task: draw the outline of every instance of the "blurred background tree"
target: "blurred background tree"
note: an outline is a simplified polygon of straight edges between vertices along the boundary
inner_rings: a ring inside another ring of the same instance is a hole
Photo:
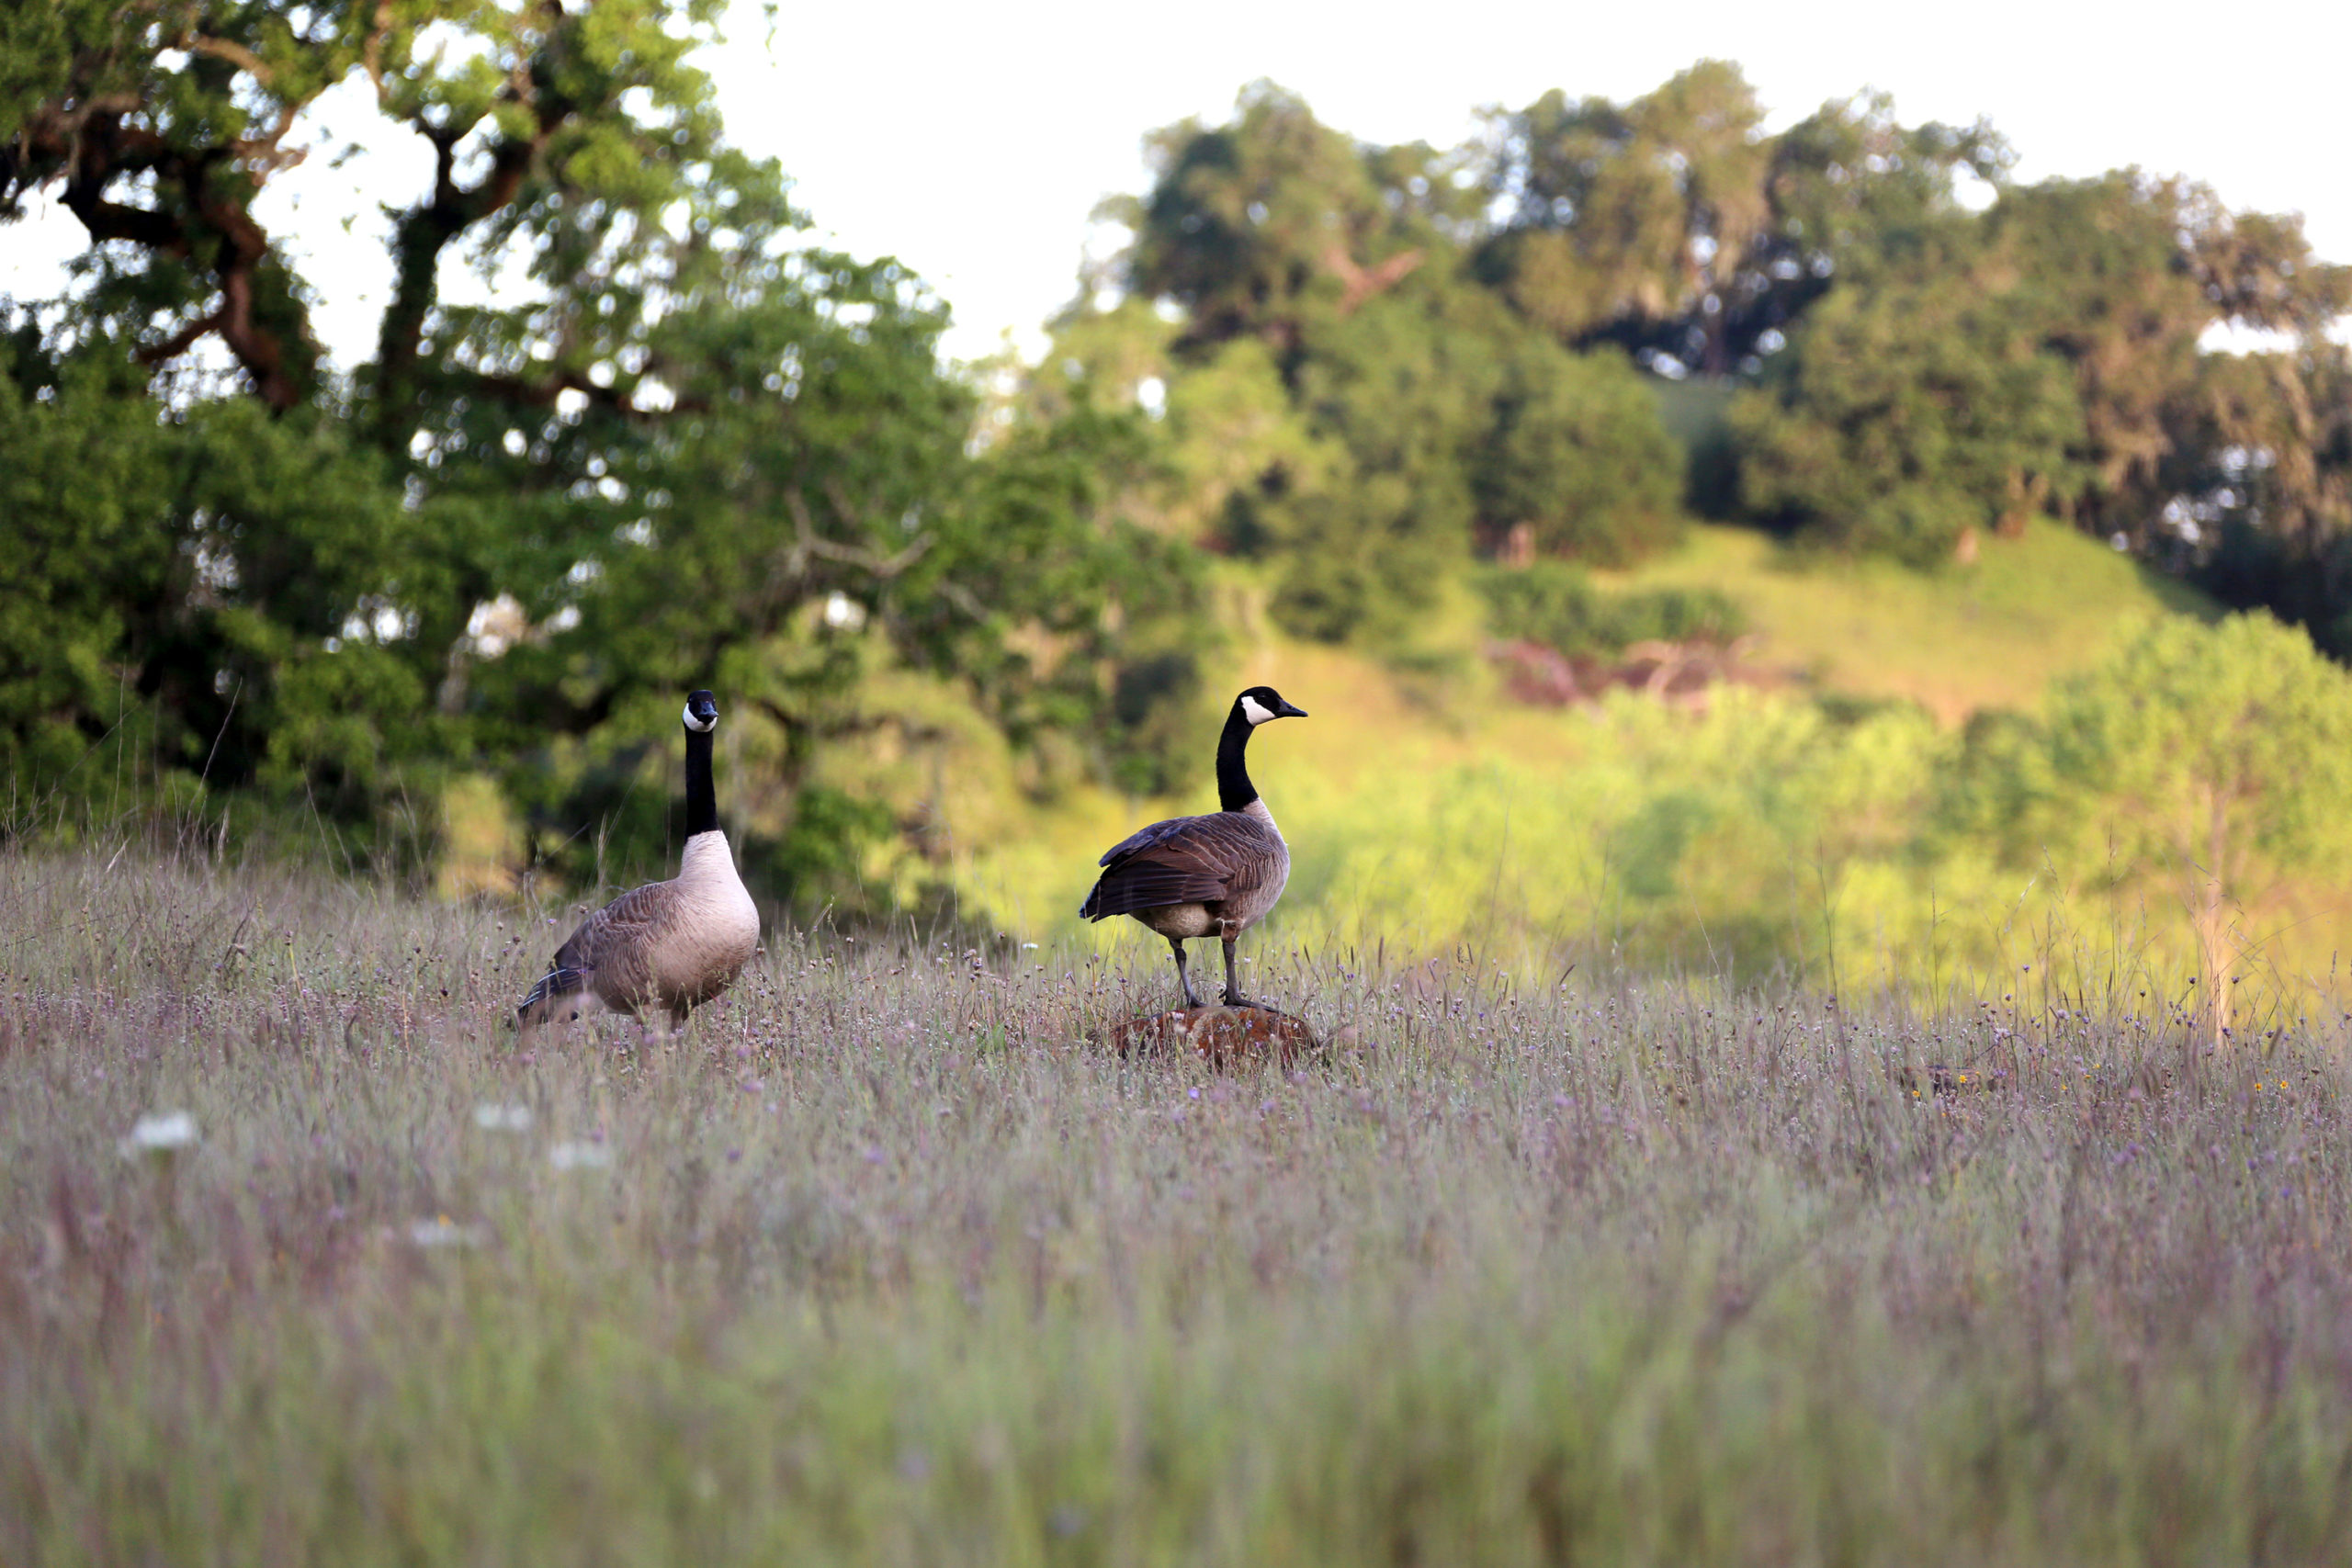
[[[1741,465],[1743,502],[1756,517],[1834,548],[1887,553],[1923,567],[1946,561],[1971,529],[2015,531],[2076,472],[2074,454],[2085,436],[2065,359],[2041,344],[2011,299],[1982,290],[1980,276],[1933,267],[1923,276],[1871,288],[1841,288],[1809,311],[1754,390],[1741,394],[1729,413]]]
[[[824,895],[792,868],[862,866],[860,840],[923,848],[920,784],[856,810],[798,811],[836,751],[946,742],[892,671],[958,689],[985,720],[983,744],[1034,755],[1042,738],[1088,728],[1106,767],[1152,722],[1153,701],[1117,707],[1128,637],[1187,604],[1186,564],[1097,502],[1140,457],[1136,416],[1084,412],[971,454],[972,394],[938,362],[944,307],[902,268],[808,246],[779,167],[729,146],[690,54],[717,21],[714,0],[564,7],[463,4],[70,6],[11,27],[0,47],[0,216],[49,186],[91,239],[73,296],[16,319],[0,400],[12,453],[9,498],[33,547],[12,558],[0,725],[24,801],[50,799],[101,737],[137,728],[154,779],[297,806],[357,860],[413,867],[432,853],[439,785],[454,771],[490,769],[534,830],[533,858],[579,879],[661,855],[670,807],[665,715],[686,686],[727,684],[740,745],[775,760],[732,793],[771,892]],[[394,280],[372,362],[336,373],[310,329],[311,303],[339,279],[300,276],[254,201],[304,152],[288,140],[308,105],[350,78],[432,150],[432,184],[390,226]],[[447,270],[463,264],[494,283],[492,306],[447,303]]]
[[[707,682],[730,694],[728,808],[753,876],[772,896],[876,914],[934,898],[958,856],[1084,783],[1148,795],[1190,788],[1224,693],[1206,672],[1287,636],[1329,656],[1465,677],[1490,637],[1606,660],[1637,641],[1732,641],[1750,617],[1714,586],[1625,587],[1685,558],[1692,513],[1794,541],[1776,561],[1890,558],[1962,594],[1968,561],[2066,525],[2233,606],[2263,607],[2352,659],[2352,363],[2335,339],[2352,276],[2312,255],[2296,220],[2230,210],[2200,186],[2134,172],[2024,186],[1991,126],[1906,125],[1883,96],[1832,101],[1775,132],[1737,66],[1708,60],[1624,102],[1550,91],[1454,148],[1361,142],[1275,84],[1251,84],[1224,120],[1187,119],[1149,135],[1148,188],[1103,205],[1125,243],[1087,269],[1035,364],[942,365],[946,304],[901,265],[813,244],[780,166],[729,143],[695,60],[716,40],[717,0],[614,0],[512,10],[487,2],[69,4],[0,22],[0,220],[50,192],[89,239],[65,299],[9,303],[0,351],[0,494],[16,547],[0,554],[0,728],[20,831],[141,805],[210,825],[290,824],[351,864],[424,874],[462,829],[569,887],[650,870],[675,840],[670,736],[678,691]],[[349,93],[424,152],[432,177],[389,214],[390,294],[364,363],[338,367],[317,344],[311,318],[348,280],[306,274],[261,199],[312,147],[313,109]],[[1828,818],[1763,786],[1735,808],[1700,773],[1626,819],[1657,919],[1708,832],[1796,848]],[[1927,779],[1949,755],[1923,716],[1856,715],[1829,692],[1784,734],[1904,759],[1870,808],[1871,853],[1930,855]],[[2056,730],[2024,718],[1952,746],[2015,745],[2054,780]],[[2173,682],[2165,703],[2228,710],[2235,691]],[[2251,333],[2264,353],[2220,353],[2216,333]],[[1740,917],[1729,882],[1709,919]]]
[[[2340,805],[2352,792],[2352,682],[2321,658],[2302,632],[2255,613],[2207,626],[2184,617],[2156,621],[2098,667],[2060,682],[2041,719],[1981,726],[1950,778],[1944,830],[1959,839],[1997,845],[2020,867],[2053,866],[2109,889],[2178,901],[2189,913],[2199,959],[2198,1011],[2217,1040],[2232,1024],[2232,987],[2257,963],[2266,932],[2240,929],[2243,914],[2285,889],[2307,892],[2310,873],[2352,859],[2352,833]]]

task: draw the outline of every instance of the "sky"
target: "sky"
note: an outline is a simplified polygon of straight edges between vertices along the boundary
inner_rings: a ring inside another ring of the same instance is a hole
[[[1702,56],[1737,61],[1779,126],[1868,86],[1891,92],[1905,121],[1990,119],[2018,152],[2018,178],[2088,175],[2126,164],[2204,181],[2233,207],[2302,212],[2320,255],[2352,262],[2352,185],[2341,78],[2352,52],[2352,4],[2085,4],[2078,0],[1980,0],[1970,6],[1692,0],[1678,6],[1291,4],[1281,0],[1198,0],[1181,7],[1114,7],[1061,0],[854,5],[779,0],[773,44],[758,0],[737,0],[728,43],[707,59],[733,141],[782,162],[824,241],[860,255],[893,254],[928,279],[955,309],[948,355],[973,360],[1012,344],[1034,357],[1044,321],[1073,297],[1085,248],[1115,242],[1089,219],[1103,196],[1144,188],[1143,134],[1188,116],[1223,119],[1243,84],[1266,76],[1301,94],[1324,121],[1368,141],[1458,143],[1480,106],[1522,106],[1551,87],[1623,99],[1645,92]],[[368,151],[335,168],[324,154],[274,183],[259,216],[336,282],[319,330],[341,364],[365,356],[389,279],[379,203],[414,198],[430,173],[420,140],[377,125],[366,94],[346,88],[317,105],[302,129],[323,145],[356,141]],[[60,260],[80,244],[79,226],[51,209],[0,233],[0,292],[28,299],[57,291]]]

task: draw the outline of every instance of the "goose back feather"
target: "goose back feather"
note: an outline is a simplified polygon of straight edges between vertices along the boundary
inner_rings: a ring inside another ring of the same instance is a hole
[[[1254,922],[1278,897],[1288,874],[1288,848],[1261,801],[1251,803],[1256,808],[1173,818],[1148,826],[1113,848],[1098,863],[1103,869],[1080,914],[1091,920],[1175,905],[1213,903],[1237,906],[1226,913],[1239,928]]]

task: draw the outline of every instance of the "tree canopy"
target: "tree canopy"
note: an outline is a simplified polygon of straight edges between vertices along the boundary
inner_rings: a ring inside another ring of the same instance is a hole
[[[618,852],[661,848],[667,788],[640,789],[648,717],[690,684],[727,685],[755,745],[777,750],[774,801],[751,789],[742,809],[781,847],[797,831],[910,832],[925,809],[919,795],[810,826],[797,808],[834,750],[887,728],[921,746],[928,725],[890,706],[888,669],[956,684],[1015,749],[1092,716],[1114,761],[1125,728],[1112,713],[1127,637],[1187,592],[1184,562],[1097,503],[1136,452],[1136,416],[1085,412],[976,456],[967,447],[975,400],[936,353],[946,308],[894,261],[860,261],[808,243],[780,167],[728,144],[693,58],[717,20],[709,0],[606,0],[595,6],[198,4],[153,8],[83,4],[19,17],[0,48],[13,92],[0,121],[0,213],[51,186],[91,240],[71,297],[17,314],[0,390],[30,549],[14,558],[0,639],[26,662],[0,689],[0,741],[35,790],[66,780],[93,742],[128,722],[146,728],[156,774],[299,803],[368,854],[430,839],[434,780],[474,767],[499,773],[558,863],[582,870],[582,826],[603,819]],[[255,215],[256,196],[297,159],[303,108],[350,79],[432,150],[430,186],[391,214],[392,278],[372,361],[337,371],[317,348],[309,311],[337,278],[304,276]],[[490,305],[451,304],[444,283],[458,264],[499,280]],[[227,378],[204,373],[208,344],[223,351]]]
[[[1481,136],[1457,150],[1363,145],[1320,123],[1295,94],[1258,83],[1222,125],[1188,120],[1153,134],[1151,189],[1105,208],[1133,236],[1107,276],[1125,303],[1072,307],[1046,365],[1124,366],[1112,381],[1163,386],[1174,448],[1216,429],[1215,462],[1177,466],[1190,497],[1145,507],[1185,537],[1283,564],[1277,607],[1297,630],[1377,639],[1427,604],[1434,581],[1474,555],[1622,564],[1672,542],[1685,504],[1721,509],[1835,549],[1884,551],[1932,567],[2049,511],[2158,565],[2307,623],[2331,649],[2347,613],[2337,432],[2343,351],[2323,334],[2352,300],[2352,276],[2311,255],[2298,220],[2229,210],[2203,187],[2126,170],[2095,179],[2016,184],[2009,148],[1990,126],[1905,125],[1883,95],[1829,103],[1776,134],[1737,67],[1708,60],[1627,102],[1549,92],[1523,108],[1488,112]],[[1702,377],[1737,391],[1729,421],[1685,457],[1672,447],[1622,356],[1663,378]],[[2221,326],[2288,333],[2297,350],[2252,362],[2207,351],[2205,334]]]
[[[1056,321],[1044,360],[977,378],[941,365],[947,304],[901,265],[813,243],[781,165],[729,142],[697,62],[717,39],[717,1],[66,4],[0,21],[0,223],[48,191],[88,238],[64,299],[10,302],[0,346],[0,495],[20,543],[0,564],[0,736],[27,820],[121,780],[87,761],[104,745],[174,810],[277,813],[385,866],[430,861],[455,780],[503,800],[529,835],[524,859],[574,879],[660,852],[671,808],[659,736],[678,688],[707,682],[733,694],[746,861],[773,891],[831,899],[920,897],[965,780],[1044,792],[1081,774],[1158,791],[1199,711],[1218,618],[1195,614],[1224,572],[1257,578],[1281,627],[1399,655],[1442,605],[1484,603],[1493,630],[1597,648],[1613,637],[1580,574],[1669,548],[1697,506],[1831,550],[1884,552],[1939,570],[2045,511],[2242,605],[2266,606],[2352,659],[2352,360],[2329,334],[2352,299],[2352,274],[2311,254],[2296,219],[2230,210],[2201,186],[2136,172],[2022,185],[1991,126],[1906,125],[1882,96],[1831,102],[1776,132],[1737,67],[1709,60],[1625,102],[1549,91],[1454,148],[1363,143],[1262,81],[1220,123],[1189,118],[1148,137],[1149,188],[1105,204],[1128,241]],[[320,146],[311,113],[331,91],[357,96],[424,151],[430,175],[388,206],[389,296],[362,363],[334,363],[311,321],[348,280],[309,271],[261,197]],[[2278,333],[2275,353],[2214,353],[2217,326]],[[1650,618],[1703,631],[1724,618],[1682,606]]]

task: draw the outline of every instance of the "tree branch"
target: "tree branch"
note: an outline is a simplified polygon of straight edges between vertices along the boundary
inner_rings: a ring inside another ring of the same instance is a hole
[[[1326,267],[1339,278],[1343,291],[1340,310],[1342,317],[1351,315],[1366,301],[1389,288],[1417,269],[1425,257],[1419,247],[1403,251],[1369,268],[1360,266],[1336,240],[1327,249],[1323,258]]]
[[[805,575],[808,557],[856,567],[885,581],[900,574],[926,554],[934,540],[930,532],[920,533],[902,548],[888,557],[865,547],[825,539],[816,532],[812,515],[802,493],[797,487],[786,492],[786,500],[796,525],[796,538],[790,558],[793,575]],[[840,495],[837,485],[828,479],[826,488],[843,516],[854,516]]]
[[[274,128],[262,136],[190,148],[175,144],[153,129],[123,123],[145,106],[137,94],[93,94],[37,113],[21,133],[6,167],[10,191],[62,175],[62,203],[96,243],[120,242],[193,263],[212,276],[220,290],[219,306],[135,356],[151,368],[184,353],[205,334],[218,333],[270,408],[283,412],[307,395],[309,378],[287,334],[308,341],[298,301],[271,296],[270,321],[256,310],[255,277],[270,263],[270,238],[251,215],[246,187],[215,180],[225,164],[236,165],[258,186],[271,173],[300,159],[280,147],[307,100],[282,102]],[[192,51],[228,61],[266,85],[270,68],[248,49],[235,41],[196,36],[183,40]],[[121,176],[152,172],[157,183],[155,205],[141,206],[108,199],[108,188]]]
[[[233,64],[266,86],[273,82],[272,69],[247,47],[233,40],[192,34],[182,40],[182,46],[191,53],[206,55]]]
[[[435,160],[433,195],[401,217],[395,231],[396,283],[379,331],[377,373],[378,395],[388,412],[397,404],[399,391],[411,378],[421,353],[424,325],[437,295],[437,266],[442,252],[464,231],[513,203],[551,135],[571,116],[568,103],[533,98],[534,134],[525,139],[501,139],[492,151],[492,166],[471,188],[459,186],[455,175],[455,147],[471,127],[435,127],[417,117],[410,123],[434,145]],[[548,400],[567,387],[560,381],[547,389]],[[396,439],[399,434],[388,422],[385,439]]]
[[[372,26],[362,53],[363,66],[375,91],[380,107],[390,108],[390,97],[383,73],[382,61],[383,46],[390,32],[392,18],[391,0],[379,0],[374,15]]]
[[[164,342],[140,350],[135,356],[140,363],[150,367],[159,367],[184,353],[205,335],[219,329],[222,321],[223,310],[216,310],[187,323]]]
[[[577,391],[605,410],[634,423],[653,423],[677,412],[707,412],[707,401],[700,399],[679,399],[669,409],[648,409],[637,405],[616,388],[600,386],[576,372],[562,372],[542,380],[530,380],[519,376],[459,368],[447,372],[471,390],[510,403],[535,408],[552,407],[564,391]]]

